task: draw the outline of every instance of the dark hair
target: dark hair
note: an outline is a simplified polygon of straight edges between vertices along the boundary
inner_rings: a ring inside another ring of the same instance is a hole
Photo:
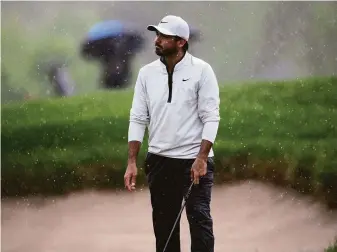
[[[187,41],[186,42],[183,47],[182,50],[183,48],[184,52],[188,51],[189,45]]]
[[[188,51],[189,45],[187,40],[186,42],[182,48],[184,52]],[[176,42],[177,41],[183,39],[183,38],[176,36],[175,37]]]

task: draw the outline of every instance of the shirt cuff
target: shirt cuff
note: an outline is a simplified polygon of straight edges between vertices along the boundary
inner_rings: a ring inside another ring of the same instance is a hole
[[[146,125],[144,124],[139,123],[132,121],[131,120],[129,124],[128,137],[128,141],[137,141],[142,142],[143,140],[146,128]]]
[[[215,141],[218,129],[219,123],[218,121],[208,121],[210,122],[206,122],[204,125],[202,136],[202,139],[210,141],[212,143],[216,142]]]

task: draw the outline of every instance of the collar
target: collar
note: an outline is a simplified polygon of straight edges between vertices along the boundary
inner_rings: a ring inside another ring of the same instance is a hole
[[[184,66],[185,66],[190,62],[191,56],[186,50],[185,54],[180,61],[175,64],[174,68],[174,72],[178,70]],[[164,57],[160,57],[160,62],[162,63],[162,67],[163,65],[165,72],[166,70],[166,63]]]

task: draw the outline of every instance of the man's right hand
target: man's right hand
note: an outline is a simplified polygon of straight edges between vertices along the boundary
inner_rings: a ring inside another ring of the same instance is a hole
[[[136,181],[137,171],[137,167],[135,163],[130,163],[132,164],[128,164],[124,177],[124,179],[125,187],[130,191],[135,190]]]

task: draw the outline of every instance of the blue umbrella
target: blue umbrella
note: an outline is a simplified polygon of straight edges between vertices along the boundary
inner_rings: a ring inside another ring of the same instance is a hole
[[[103,39],[111,37],[117,37],[123,35],[123,34],[140,33],[139,29],[136,29],[136,25],[129,22],[123,22],[119,20],[109,20],[105,21],[102,21],[93,25],[87,34],[87,39],[91,41]]]
[[[82,42],[81,49],[82,55],[88,58],[102,58],[102,59],[106,56],[114,51],[116,53],[124,53],[119,49],[114,49],[114,44],[118,41],[123,41],[125,47],[124,50],[136,52],[143,46],[144,39],[140,30],[137,24],[132,23],[119,20],[107,20],[96,23],[92,26],[86,35],[84,41]]]
[[[110,37],[114,37],[119,35],[122,34],[123,30],[123,25],[120,21],[114,20],[110,20],[108,21],[99,22],[93,26],[92,27],[87,34],[87,39],[92,41],[93,40],[97,40],[106,38]]]

